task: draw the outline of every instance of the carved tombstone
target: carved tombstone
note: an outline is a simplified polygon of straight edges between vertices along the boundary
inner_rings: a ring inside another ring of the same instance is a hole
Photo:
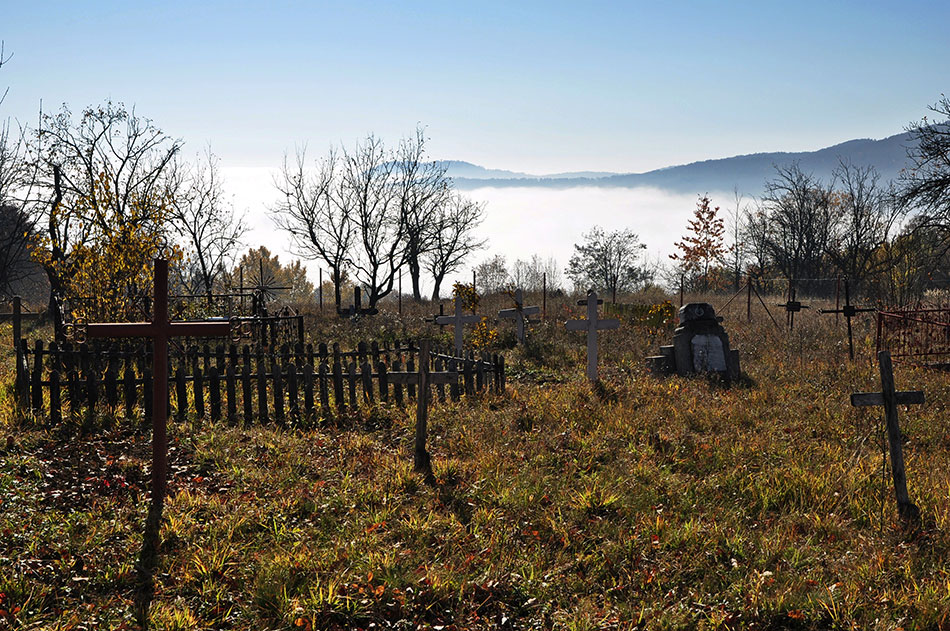
[[[673,345],[661,347],[661,356],[647,358],[648,364],[654,372],[683,375],[714,373],[720,374],[728,380],[738,377],[739,371],[738,351],[734,351],[730,347],[728,335],[721,324],[722,318],[716,316],[713,307],[706,303],[689,303],[680,308],[678,316],[679,325],[674,329]]]

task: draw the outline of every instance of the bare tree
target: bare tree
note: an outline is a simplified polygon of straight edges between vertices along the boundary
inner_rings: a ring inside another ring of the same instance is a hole
[[[452,203],[452,192],[445,166],[435,161],[425,161],[425,137],[423,128],[417,128],[414,136],[403,140],[397,152],[394,173],[399,209],[404,225],[404,256],[411,280],[414,300],[421,301],[420,279],[425,256],[436,244],[440,227],[438,219],[443,219],[442,206]]]
[[[370,307],[375,306],[379,300],[392,292],[396,276],[404,260],[406,226],[405,217],[400,211],[397,191],[393,183],[393,173],[396,166],[387,153],[381,140],[370,135],[351,152],[345,151],[342,160],[341,203],[348,211],[355,225],[355,237],[358,245],[351,259],[357,280],[366,287]]]
[[[50,311],[56,322],[61,321],[57,302],[62,299],[75,272],[74,248],[93,239],[96,232],[118,234],[142,230],[157,233],[168,231],[164,218],[169,194],[168,177],[182,142],[167,135],[149,120],[138,116],[120,104],[107,102],[102,105],[85,109],[77,122],[65,106],[58,114],[41,116],[40,127],[29,143],[31,166],[34,172],[36,193],[30,201],[32,215],[42,227],[42,237],[47,254],[44,265],[50,284]]]
[[[482,222],[484,210],[482,205],[460,195],[456,194],[450,197],[448,203],[440,205],[431,219],[433,239],[432,244],[425,258],[425,265],[433,279],[434,285],[432,299],[438,301],[441,286],[446,276],[462,267],[468,257],[477,250],[484,247],[485,241],[477,239],[473,234],[475,229]]]
[[[777,177],[766,183],[766,191],[759,207],[767,221],[765,244],[771,261],[788,279],[820,278],[827,269],[829,250],[836,220],[836,208],[832,200],[831,189],[812,176],[801,171],[800,166],[796,163],[789,166],[776,167]]]
[[[204,293],[210,298],[217,283],[231,265],[247,229],[242,217],[237,217],[232,206],[225,197],[218,169],[218,159],[209,149],[204,155],[198,157],[193,165],[177,165],[174,170],[175,178],[173,185],[176,194],[171,196],[172,216],[175,230],[185,243],[188,277],[182,279],[191,293]]]
[[[285,155],[281,171],[274,181],[281,197],[275,206],[275,223],[290,235],[294,254],[308,260],[319,260],[327,265],[333,283],[335,304],[338,312],[342,305],[341,289],[349,262],[349,252],[354,242],[355,226],[350,208],[344,202],[346,195],[339,174],[339,162],[336,152],[332,150],[313,170],[306,167],[306,148],[297,150],[295,162],[291,165]]]
[[[900,214],[900,207],[895,201],[895,195],[879,186],[879,175],[873,166],[862,167],[853,165],[849,162],[841,161],[834,172],[836,183],[834,201],[839,207],[838,218],[829,252],[838,269],[851,279],[862,281],[888,264],[880,255],[881,247],[887,243]]]
[[[922,120],[910,124],[906,129],[917,142],[908,149],[908,155],[913,165],[911,169],[904,172],[901,178],[900,199],[905,206],[923,211],[923,219],[918,225],[939,227],[944,231],[950,230],[950,99],[942,94],[940,100],[928,109],[945,120],[931,123],[925,116]]]
[[[544,259],[535,253],[529,260],[518,259],[512,265],[511,278],[515,288],[520,288],[526,291],[532,291],[541,292],[546,282],[549,289],[553,290],[559,287],[559,279],[560,273],[556,261],[552,258]]]

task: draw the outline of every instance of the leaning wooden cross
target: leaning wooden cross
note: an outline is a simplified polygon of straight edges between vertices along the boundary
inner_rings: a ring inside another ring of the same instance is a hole
[[[900,431],[898,421],[897,405],[923,404],[925,400],[923,391],[896,392],[891,359],[889,351],[880,351],[878,355],[882,386],[882,392],[866,393],[852,393],[851,404],[856,407],[883,406],[885,410],[886,426],[895,492],[900,517],[907,521],[916,521],[919,517],[919,510],[910,500],[908,495]]]
[[[458,379],[458,372],[430,372],[429,367],[430,356],[429,341],[421,340],[419,346],[419,367],[418,372],[392,372],[387,374],[387,378],[390,383],[418,385],[414,456],[414,467],[415,471],[431,472],[431,461],[430,456],[426,449],[428,410],[430,398],[430,385],[448,384],[455,383]]]
[[[498,314],[499,318],[515,320],[517,338],[520,344],[525,344],[525,326],[528,316],[540,313],[540,308],[536,306],[531,306],[525,307],[523,301],[523,294],[521,289],[517,289],[514,296],[515,308],[500,310]]]
[[[589,380],[594,381],[598,380],[598,357],[597,330],[619,329],[619,320],[613,319],[599,319],[597,306],[604,302],[598,299],[596,292],[589,290],[586,300],[580,300],[577,305],[587,305],[587,318],[567,321],[565,326],[569,330],[586,330],[588,351],[587,374]]]
[[[463,308],[461,299],[457,296],[454,301],[455,303],[455,312],[454,316],[445,316],[441,315],[434,318],[435,323],[439,325],[454,324],[454,338],[455,352],[457,356],[461,356],[463,344],[463,339],[464,325],[468,323],[475,323],[481,321],[481,316],[475,315],[462,315]]]
[[[142,337],[153,339],[153,380],[152,399],[153,421],[152,460],[152,506],[160,512],[165,497],[167,473],[167,462],[168,340],[173,337],[226,337],[232,332],[232,324],[228,322],[170,322],[168,314],[168,261],[157,258],[154,262],[153,316],[151,322],[119,323],[95,323],[84,326],[86,336],[92,338]]]

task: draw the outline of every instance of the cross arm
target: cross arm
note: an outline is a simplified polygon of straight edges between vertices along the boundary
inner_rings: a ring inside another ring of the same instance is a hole
[[[620,324],[619,320],[615,319],[603,319],[597,321],[597,328],[600,330],[611,329],[615,329],[619,328]]]
[[[133,322],[131,323],[96,323],[86,325],[86,336],[94,338],[125,337],[145,337],[152,336],[155,330],[153,324],[149,322]]]
[[[569,330],[579,331],[588,329],[588,320],[584,319],[585,320],[570,320],[566,322],[566,328]]]
[[[884,401],[883,394],[879,392],[873,392],[871,393],[855,393],[851,394],[851,405],[855,407],[884,406]],[[907,392],[896,392],[895,397],[896,403],[900,405],[921,404],[925,403],[924,391],[909,391]]]

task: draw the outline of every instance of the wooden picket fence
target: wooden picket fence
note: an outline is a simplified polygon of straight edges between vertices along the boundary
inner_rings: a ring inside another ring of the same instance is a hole
[[[342,351],[339,345],[284,344],[275,350],[255,345],[179,345],[169,362],[169,404],[169,409],[179,420],[192,412],[198,417],[249,425],[255,423],[297,424],[344,416],[351,410],[393,400],[397,405],[416,397],[416,386],[389,382],[389,373],[414,372],[418,348],[410,342],[383,345],[360,343],[354,351]],[[17,350],[15,388],[20,410],[55,425],[102,409],[132,417],[140,410],[146,422],[151,419],[151,358],[148,344],[62,344],[20,341]],[[454,382],[432,386],[439,399],[472,397],[483,391],[503,392],[505,385],[504,357],[496,355],[468,353],[464,358],[437,352],[431,354],[430,371],[458,373]]]

